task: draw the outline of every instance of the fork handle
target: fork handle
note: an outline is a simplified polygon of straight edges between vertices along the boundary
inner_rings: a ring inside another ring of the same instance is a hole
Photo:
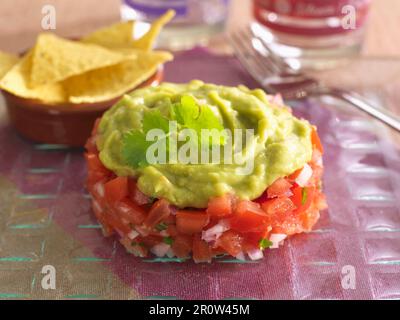
[[[375,107],[368,102],[360,95],[354,92],[346,90],[335,88],[330,88],[320,87],[317,94],[328,94],[347,102],[366,113],[388,125],[392,128],[400,132],[400,117],[389,111]]]

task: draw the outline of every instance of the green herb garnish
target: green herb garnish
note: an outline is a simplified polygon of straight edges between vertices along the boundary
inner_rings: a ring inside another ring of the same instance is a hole
[[[215,129],[221,132],[224,128],[220,121],[220,119],[215,115],[213,111],[209,106],[205,105],[200,106],[193,97],[188,95],[184,95],[181,99],[180,103],[174,104],[172,107],[171,113],[172,119],[177,121],[178,123],[186,128],[194,130],[197,134],[200,139],[201,135],[201,130],[204,129],[211,130]],[[209,144],[209,141],[200,141],[204,144]],[[220,143],[224,143],[221,140]]]
[[[131,243],[132,246],[137,246],[146,247],[144,243],[145,242],[141,242],[133,241]]]
[[[308,194],[307,188],[303,188],[302,191],[302,197],[301,204],[304,205],[306,203]]]
[[[197,135],[199,141],[192,141],[199,144],[203,147],[208,147],[215,142],[213,138],[213,132],[211,132],[209,139],[202,141],[201,136],[201,130],[203,129],[216,131],[220,140],[216,143],[221,144],[225,143],[225,136],[220,134],[224,128],[218,116],[214,114],[213,110],[208,105],[199,105],[193,97],[188,95],[183,95],[179,102],[172,105],[170,111],[171,120],[162,115],[159,110],[152,110],[144,113],[142,125],[142,130],[136,129],[131,130],[125,133],[122,139],[122,156],[126,164],[134,168],[146,167],[148,164],[146,156],[147,149],[156,141],[146,141],[146,134],[153,129],[159,129],[163,131],[165,135],[158,140],[165,139],[166,152],[168,149],[170,136],[174,132],[170,132],[170,121],[175,121],[178,125],[178,131],[181,129],[192,129]]]
[[[155,226],[155,229],[158,231],[162,231],[167,229],[168,227],[168,225],[166,223],[162,222]]]
[[[272,246],[273,243],[269,240],[265,238],[261,238],[263,239],[260,239],[259,244],[260,249],[265,249],[271,246]]]
[[[171,237],[164,237],[163,240],[163,242],[169,245],[172,245],[174,241]]]

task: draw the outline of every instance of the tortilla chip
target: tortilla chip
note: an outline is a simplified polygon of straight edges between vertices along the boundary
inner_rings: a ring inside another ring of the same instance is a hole
[[[145,50],[151,50],[153,47],[156,39],[159,35],[163,28],[168,22],[172,20],[175,15],[175,11],[173,10],[168,10],[166,13],[153,22],[150,29],[144,36],[139,39],[135,41],[135,48],[139,48]]]
[[[82,38],[81,42],[100,45],[111,49],[120,48],[129,48],[145,50],[151,50],[154,45],[155,41],[165,24],[167,24],[175,15],[175,10],[168,10],[165,14],[153,22],[149,30],[145,35],[138,39],[133,38],[133,33],[135,25],[135,21],[121,22],[98,30]]]
[[[32,59],[33,53],[31,49],[14,67],[12,67],[0,81],[0,88],[4,90],[20,97],[41,100],[47,103],[59,103],[66,102],[67,98],[64,89],[60,83],[56,83],[37,87],[33,89],[28,86],[32,64]]]
[[[17,63],[19,59],[17,56],[13,55],[0,51],[0,79]]]
[[[130,59],[113,66],[103,68],[91,71],[84,74],[72,77],[63,82],[66,91],[70,102],[75,103],[91,103],[109,100],[118,97],[131,90],[154,74],[158,67],[164,62],[172,60],[173,56],[170,53],[161,51],[149,52],[138,50],[136,52],[136,59]]]
[[[97,45],[89,44],[84,44],[74,41],[67,40],[60,38],[53,34],[49,33],[44,33],[39,36],[33,51],[32,66],[29,85],[33,88],[34,87],[61,81],[72,76],[84,73],[88,71],[108,66],[117,64],[124,60],[125,56]]]

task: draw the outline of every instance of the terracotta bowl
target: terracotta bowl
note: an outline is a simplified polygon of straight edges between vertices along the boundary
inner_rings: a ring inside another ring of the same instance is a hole
[[[23,136],[33,141],[42,143],[55,144],[61,144],[76,147],[83,146],[90,135],[93,126],[96,119],[102,115],[105,111],[118,101],[122,97],[118,97],[111,100],[94,103],[73,104],[69,103],[52,105],[44,103],[38,100],[22,98],[2,90],[10,120],[18,132]],[[159,84],[163,77],[163,68],[159,68],[155,74],[135,88]]]

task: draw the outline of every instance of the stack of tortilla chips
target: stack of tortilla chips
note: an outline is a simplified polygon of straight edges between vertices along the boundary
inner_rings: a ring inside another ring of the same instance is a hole
[[[52,104],[71,103],[75,104],[105,101],[118,97],[137,86],[154,74],[159,66],[173,58],[170,53],[162,51],[151,51],[155,41],[163,26],[173,18],[175,12],[171,10],[156,20],[142,37],[134,40],[135,27],[138,23],[134,21],[122,22],[96,31],[84,37],[79,41],[66,40],[51,33],[40,34],[34,47],[21,58],[8,54],[0,52],[0,88],[15,95],[20,97],[40,100],[45,103]]]

